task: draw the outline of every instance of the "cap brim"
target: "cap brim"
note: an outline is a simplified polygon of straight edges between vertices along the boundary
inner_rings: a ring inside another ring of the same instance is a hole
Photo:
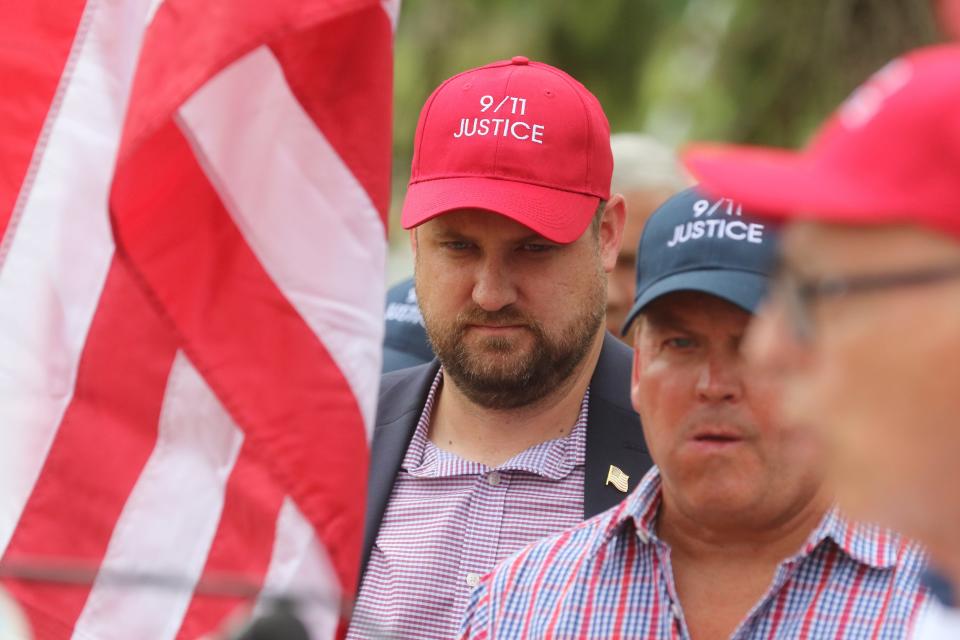
[[[666,277],[656,282],[645,290],[635,302],[628,315],[621,332],[625,336],[638,314],[649,304],[662,296],[676,292],[687,291],[705,293],[727,301],[753,314],[767,293],[769,280],[768,276],[754,272],[722,269],[711,269],[681,272]]]
[[[564,244],[572,242],[581,236],[599,206],[600,198],[596,196],[503,179],[480,177],[456,177],[430,180],[409,185],[404,202],[401,219],[403,228],[410,229],[444,213],[459,209],[478,209],[500,214],[516,221],[552,241]]]
[[[818,164],[809,154],[757,147],[726,145],[697,144],[689,146],[682,154],[683,161],[705,192],[739,201],[752,213],[775,219],[802,219],[854,224],[881,223],[894,219],[895,215],[887,211],[891,204],[883,200],[875,187],[837,171],[829,170]]]

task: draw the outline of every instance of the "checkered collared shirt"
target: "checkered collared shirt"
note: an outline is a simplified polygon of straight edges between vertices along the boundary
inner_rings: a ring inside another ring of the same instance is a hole
[[[347,637],[352,638],[450,639],[455,636],[473,588],[501,560],[534,541],[583,521],[584,472],[589,391],[583,397],[577,422],[567,436],[533,446],[494,469],[461,458],[434,445],[428,437],[431,414],[442,380],[442,368],[435,378],[395,482],[363,580]]]
[[[461,630],[462,638],[469,640],[516,638],[587,638],[690,639],[672,576],[669,547],[655,534],[661,494],[660,475],[654,466],[630,496],[619,505],[575,527],[529,547],[502,563],[474,592]],[[924,558],[919,548],[885,529],[846,522],[834,509],[826,514],[800,551],[780,564],[769,589],[732,634],[733,639],[897,639],[905,637],[928,596],[920,581]]]

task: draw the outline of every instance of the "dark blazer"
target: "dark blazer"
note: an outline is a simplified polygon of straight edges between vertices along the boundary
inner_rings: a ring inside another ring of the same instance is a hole
[[[627,495],[606,482],[610,465],[614,465],[628,475],[631,491],[652,464],[643,438],[638,415],[632,409],[629,395],[632,351],[607,332],[591,382],[587,427],[584,490],[584,517],[589,518],[619,503]],[[436,359],[429,363],[388,373],[382,377],[375,428],[372,442],[362,561],[362,572],[365,569],[392,491],[393,484],[420,416],[430,388],[440,364]]]

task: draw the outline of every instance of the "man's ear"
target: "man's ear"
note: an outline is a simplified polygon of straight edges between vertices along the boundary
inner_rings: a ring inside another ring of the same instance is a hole
[[[625,222],[626,208],[624,197],[620,194],[614,194],[606,204],[602,215],[598,233],[600,253],[604,269],[608,274],[615,268],[622,241],[623,230]]]

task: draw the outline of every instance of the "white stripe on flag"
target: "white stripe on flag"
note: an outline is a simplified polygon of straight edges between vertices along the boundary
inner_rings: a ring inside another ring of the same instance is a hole
[[[155,16],[157,11],[160,7],[166,0],[150,0],[150,6],[147,12],[146,17],[146,22],[148,26],[153,20]]]
[[[115,571],[163,574],[189,581],[192,587],[202,573],[222,513],[226,486],[243,442],[243,435],[199,374],[182,353],[177,353],[168,382],[161,411],[157,443],[116,524],[102,566]],[[76,625],[73,637],[126,640],[132,638],[159,640],[175,637],[193,596],[192,588],[173,590],[119,586],[97,579]]]
[[[315,598],[301,604],[296,613],[306,625],[312,638],[332,638],[338,622],[340,593],[335,589],[338,581],[324,548],[315,535],[312,527],[297,508],[294,502],[288,497],[284,502],[277,520],[276,538],[270,563],[264,582],[264,589],[275,594],[287,591],[312,594]],[[261,599],[255,608],[254,615],[264,614],[267,603]]]
[[[88,2],[82,22],[90,30],[75,42],[74,65],[56,121],[50,126],[48,142],[0,274],[0,412],[3,437],[0,458],[0,555],[5,551],[72,396],[81,352],[102,290],[114,249],[107,213],[107,198],[133,73],[143,34],[143,18],[149,0],[132,0],[128,2]]]
[[[381,0],[381,4],[385,12],[390,19],[393,31],[396,32],[400,9],[401,0]]]
[[[282,292],[323,343],[349,383],[361,409],[369,439],[374,418],[379,381],[383,319],[386,239],[381,219],[365,191],[300,105],[287,84],[279,62],[265,46],[244,56],[201,88],[180,110],[180,125],[205,171],[253,252]]]

